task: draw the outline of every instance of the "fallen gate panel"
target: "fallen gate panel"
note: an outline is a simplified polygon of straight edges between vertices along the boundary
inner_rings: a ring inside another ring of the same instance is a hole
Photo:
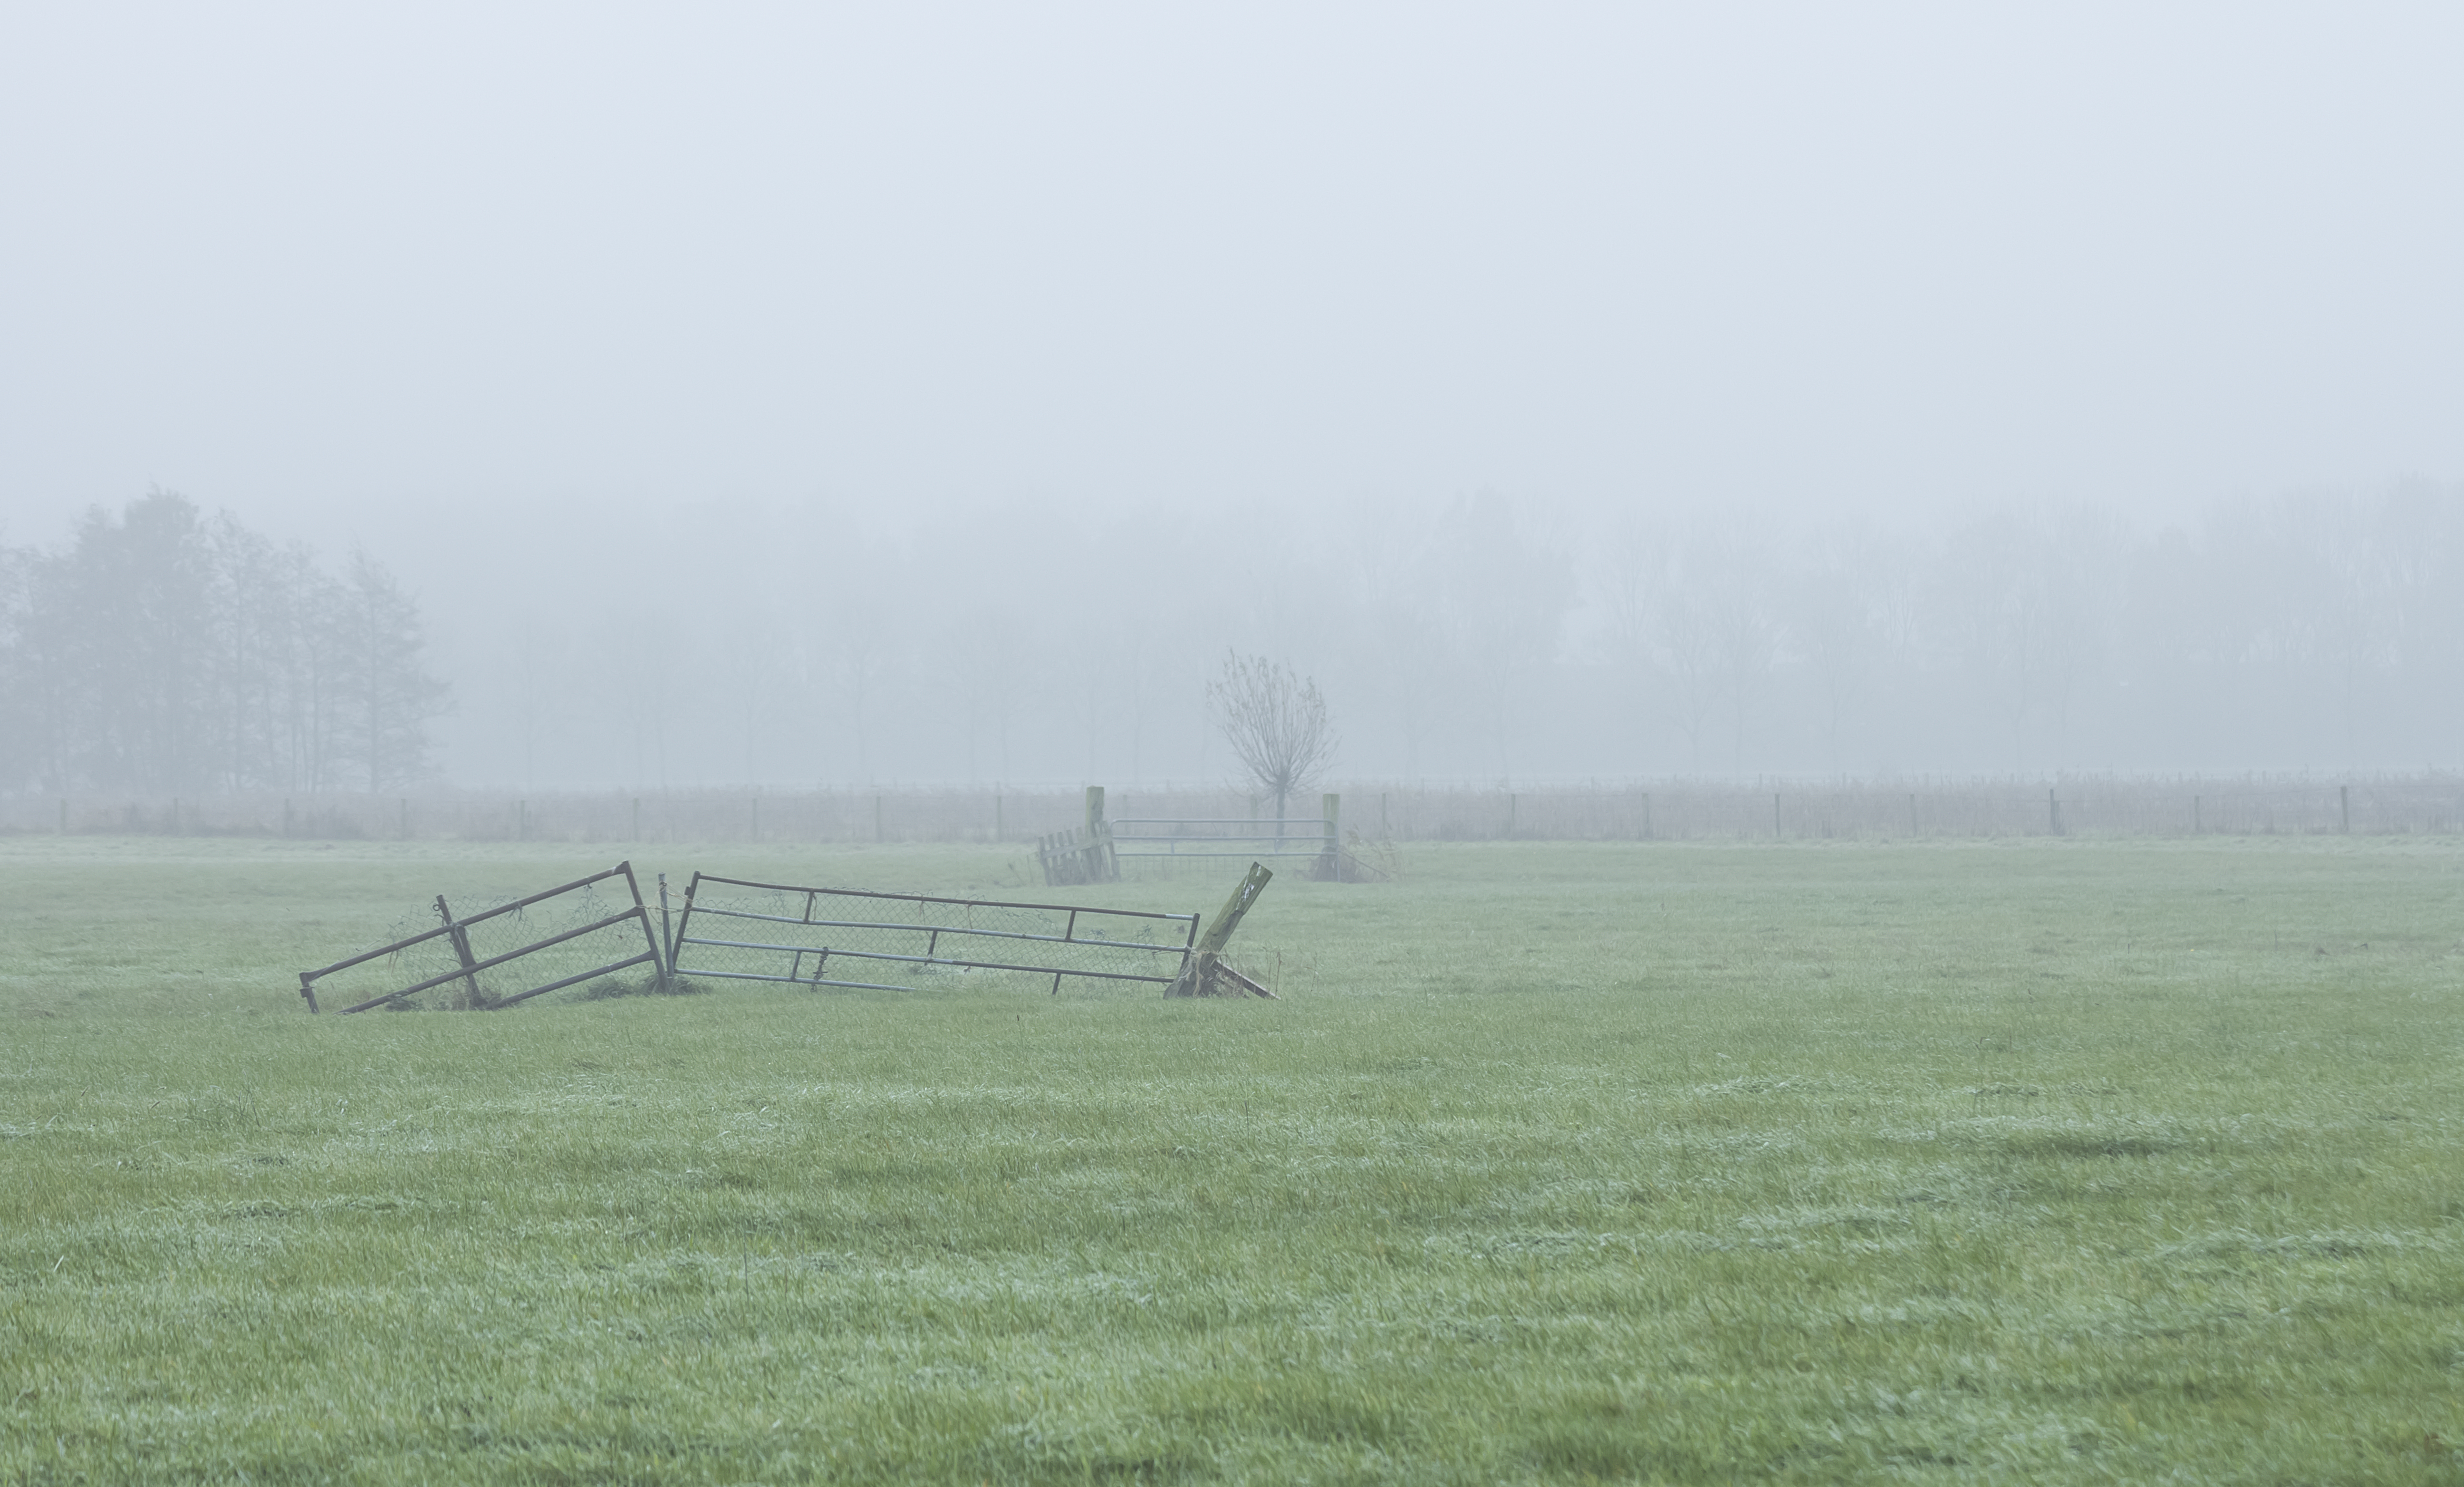
[[[355,1001],[341,1012],[360,1012],[442,988],[472,1010],[493,1010],[645,965],[664,983],[667,974],[656,931],[628,861],[605,871],[459,918],[441,895],[435,899],[436,927],[300,975],[300,994],[317,1012],[320,984],[330,996],[338,982]],[[627,899],[610,903],[598,896],[597,886],[622,878]]]
[[[1067,978],[1168,987],[1180,976],[1192,957],[1199,916],[908,895],[730,879],[697,873],[690,882],[670,945],[670,965],[676,976],[896,990],[915,989],[927,974],[985,972],[1048,979],[1053,993]]]

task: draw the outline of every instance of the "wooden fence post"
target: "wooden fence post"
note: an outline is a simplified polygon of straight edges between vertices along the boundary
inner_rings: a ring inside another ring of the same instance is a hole
[[[462,979],[466,989],[465,1010],[483,1010],[488,1002],[475,977],[475,962],[466,931],[453,918],[443,896],[435,898],[435,910],[449,932],[449,939],[463,967]]]
[[[1085,844],[1083,849],[1086,876],[1084,881],[1095,882],[1115,880],[1118,877],[1117,860],[1113,853],[1109,825],[1105,817],[1105,787],[1089,785],[1085,791]]]
[[[1166,996],[1195,996],[1212,994],[1222,949],[1274,874],[1254,860],[1241,883],[1237,885],[1215,920],[1200,935],[1195,953],[1183,974],[1167,988]]]
[[[1341,881],[1340,794],[1333,791],[1322,794],[1322,810],[1325,843],[1318,864],[1320,878]]]

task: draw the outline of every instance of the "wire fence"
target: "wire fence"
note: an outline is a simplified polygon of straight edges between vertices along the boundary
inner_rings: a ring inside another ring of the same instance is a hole
[[[1987,780],[1557,783],[1529,788],[1354,780],[1341,788],[1346,841],[1876,839],[1934,837],[2446,834],[2464,831],[2464,776],[2430,772],[2411,776],[2069,777]],[[487,794],[168,797],[0,795],[0,834],[201,835],[334,840],[607,843],[975,843],[1014,845],[1030,854],[1038,837],[1085,827],[1079,788],[958,789],[917,788],[875,790],[722,790]],[[1222,788],[1135,787],[1110,791],[1112,820],[1229,818],[1269,832],[1272,805]]]

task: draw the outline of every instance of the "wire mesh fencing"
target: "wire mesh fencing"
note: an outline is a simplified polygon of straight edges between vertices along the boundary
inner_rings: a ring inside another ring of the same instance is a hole
[[[749,881],[695,873],[669,941],[671,966],[675,977],[773,982],[805,986],[913,990],[968,976],[970,986],[1058,991],[1070,979],[1099,987],[1170,986],[1193,954],[1199,916],[1066,905],[982,900]]]
[[[492,1010],[571,987],[632,990],[613,979],[631,971],[639,981],[664,986],[667,980],[658,937],[628,861],[601,873],[511,900],[457,914],[441,894],[434,901],[432,925],[376,948],[300,974],[300,993],[313,1013],[322,998],[346,1014],[385,1007]]]

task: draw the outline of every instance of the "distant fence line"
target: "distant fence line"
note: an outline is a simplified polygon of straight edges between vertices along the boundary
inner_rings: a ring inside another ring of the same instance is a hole
[[[1740,785],[1676,782],[1521,789],[1352,782],[1342,789],[1342,831],[1372,841],[1847,839],[2438,834],[2464,831],[2464,774],[2350,779],[2079,777],[2053,782],[1991,781]],[[1012,842],[1031,851],[1036,837],[1081,824],[1084,795],[1077,788],[987,789],[916,788],[874,790],[699,789],[669,792],[472,793],[371,796],[253,794],[145,799],[116,795],[0,795],[0,832],[557,842]],[[1223,788],[1113,788],[1111,809],[1118,816],[1251,818],[1271,814],[1273,806]]]

